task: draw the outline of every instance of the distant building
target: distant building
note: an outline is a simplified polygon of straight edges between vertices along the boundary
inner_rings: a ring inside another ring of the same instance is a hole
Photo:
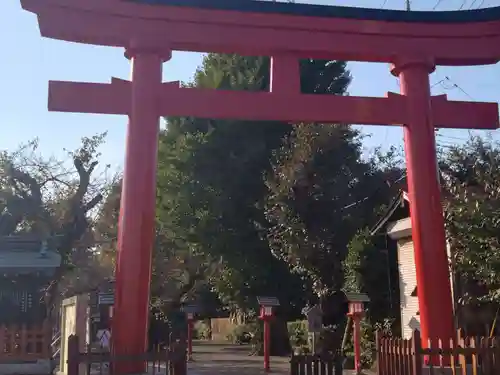
[[[403,338],[410,338],[414,329],[420,329],[420,318],[418,312],[419,308],[417,294],[417,288],[412,236],[411,231],[411,223],[409,215],[409,210],[408,197],[405,192],[401,192],[392,203],[384,215],[380,220],[372,231],[372,234],[383,232],[387,234],[389,239],[397,243],[397,255],[399,274],[399,289],[400,293],[399,297],[401,316],[401,330]]]
[[[388,241],[396,242],[399,276],[401,332],[403,338],[410,338],[414,329],[420,329],[420,322],[418,294],[414,253],[408,194],[402,190],[391,203],[383,216],[372,230],[372,235],[386,233]],[[469,335],[488,335],[495,315],[496,307],[486,306],[472,306],[459,304],[460,297],[466,288],[474,287],[473,283],[461,279],[459,275],[450,274],[450,279],[455,315],[455,326]],[[448,246],[447,251],[450,258],[452,249]]]
[[[5,374],[47,374],[51,372],[51,347],[52,330],[44,301],[44,290],[52,279],[56,270],[61,265],[61,257],[50,241],[43,241],[28,234],[22,235],[0,237],[0,327],[3,331],[0,337],[0,373]]]

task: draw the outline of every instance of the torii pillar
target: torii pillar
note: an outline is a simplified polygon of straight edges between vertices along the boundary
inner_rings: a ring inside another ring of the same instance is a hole
[[[404,140],[407,170],[407,176],[415,259],[417,284],[419,289],[418,295],[422,337],[433,340],[454,337],[453,308],[449,275],[449,263],[446,250],[446,241],[436,152],[435,135],[429,78],[429,74],[436,69],[433,61],[420,58],[401,60],[391,66],[391,73],[400,78],[401,92],[407,99],[408,118],[412,121],[404,125]]]
[[[114,316],[112,324],[112,350],[114,355],[122,356],[148,352],[148,325],[152,252],[154,240],[155,211],[156,203],[156,173],[159,133],[159,97],[162,84],[162,64],[171,58],[171,52],[139,43],[126,50],[126,56],[131,60],[132,72],[130,107],[126,143],[126,156],[122,187],[118,236],[118,255],[116,272]],[[115,373],[144,373],[146,363],[139,361],[115,362]],[[116,96],[107,99],[112,102]]]

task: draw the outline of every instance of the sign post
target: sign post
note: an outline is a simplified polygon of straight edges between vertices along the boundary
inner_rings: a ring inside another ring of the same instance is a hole
[[[305,307],[301,312],[306,316],[308,325],[308,333],[311,344],[311,351],[313,355],[316,354],[316,350],[317,334],[321,332],[322,328],[322,311],[320,305],[316,305],[312,307]]]
[[[364,315],[365,309],[364,303],[370,301],[369,297],[365,294],[357,293],[346,293],[347,298],[349,302],[349,309],[348,316],[352,317],[353,323],[353,334],[355,361],[355,370],[356,374],[361,374],[361,346],[360,339],[361,335],[360,328],[360,321]]]
[[[192,354],[193,353],[192,346],[192,338],[194,321],[195,315],[198,311],[198,309],[197,305],[193,304],[189,304],[182,307],[182,311],[184,311],[186,315],[187,327],[187,359],[189,362],[193,361]]]
[[[273,317],[273,308],[281,305],[276,297],[268,297],[258,296],[257,299],[260,306],[260,319],[262,319],[264,324],[264,340],[263,344],[264,348],[264,372],[270,372],[270,338],[271,340],[270,331],[270,322]]]

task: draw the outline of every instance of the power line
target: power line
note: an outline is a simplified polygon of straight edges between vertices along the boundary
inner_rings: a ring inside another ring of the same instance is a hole
[[[378,188],[370,195],[363,198],[345,206],[339,209],[339,211],[343,211],[344,210],[358,205],[368,200],[373,197],[379,192],[381,188]],[[392,186],[400,182],[406,178],[407,174],[406,170],[405,170],[400,177],[391,183],[392,182],[386,181],[385,182],[390,186]]]
[[[441,4],[443,0],[438,0],[432,9],[433,10],[434,10]]]
[[[486,0],[481,0],[479,4],[476,9],[482,8],[481,7],[484,5],[485,1]],[[468,9],[472,9],[472,4],[471,7]]]
[[[380,9],[383,9],[386,5],[388,1],[389,0],[384,0],[380,7]]]

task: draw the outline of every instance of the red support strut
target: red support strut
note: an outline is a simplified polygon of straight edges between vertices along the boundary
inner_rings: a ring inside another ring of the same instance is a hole
[[[355,358],[354,359],[355,373],[360,375],[361,371],[361,326],[360,328],[361,315],[354,314],[352,315],[353,323],[353,332],[354,350],[354,354]]]
[[[148,51],[143,53],[139,50],[131,54],[132,66],[132,83],[131,106],[126,143],[126,157],[122,187],[118,241],[118,255],[116,273],[116,285],[114,315],[112,330],[112,350],[115,355],[136,355],[147,352],[147,341],[152,249],[153,248],[156,190],[156,174],[159,128],[159,112],[157,106],[157,100],[162,78],[162,57]],[[127,361],[115,364],[114,371],[116,375],[145,372],[145,362]]]
[[[271,339],[270,332],[270,321],[268,318],[264,319],[264,344],[263,342],[264,348],[263,347],[264,352],[264,371],[266,372],[270,372],[270,337]]]
[[[192,338],[193,331],[193,327],[194,323],[192,319],[188,319],[187,326],[187,339],[188,343],[187,352],[187,359],[188,361],[192,361],[193,360],[192,356],[193,352],[192,347],[192,342],[193,336]]]
[[[404,61],[393,66],[392,73],[400,78],[402,94],[408,98],[407,107],[410,123],[405,124],[404,135],[412,229],[414,248],[422,340],[426,347],[429,340],[441,339],[445,346],[453,336],[453,312],[447,251],[437,163],[434,127],[432,117],[429,78],[429,73],[434,70],[434,64],[420,60]]]

